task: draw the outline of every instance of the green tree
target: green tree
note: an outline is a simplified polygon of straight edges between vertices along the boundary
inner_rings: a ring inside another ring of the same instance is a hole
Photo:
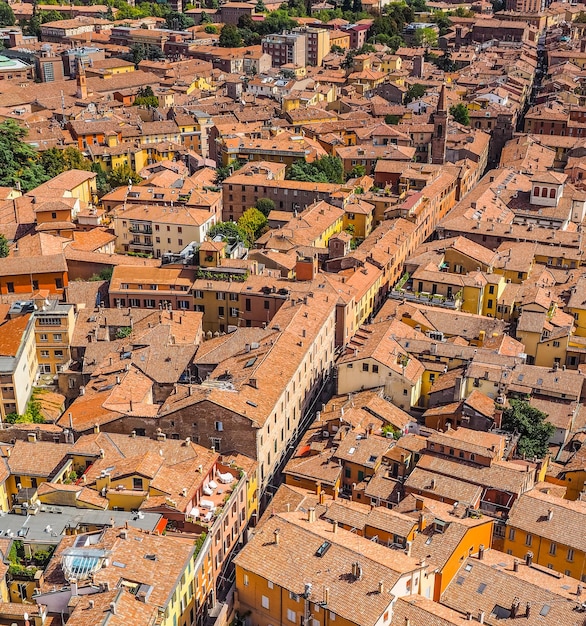
[[[212,24],[207,24],[204,29],[204,31],[208,34],[217,34],[218,32],[218,27]]]
[[[165,56],[162,49],[155,45],[138,43],[132,45],[130,48],[131,57],[136,66],[143,60],[164,60]]]
[[[100,163],[92,163],[91,167],[91,171],[96,172],[96,184],[98,195],[101,196],[107,193],[111,190],[111,186],[108,179],[108,176],[104,169]]]
[[[48,176],[52,178],[65,171],[73,169],[84,170],[88,171],[91,170],[91,163],[83,154],[80,150],[72,146],[62,149],[55,147],[45,151],[40,154],[40,163]]]
[[[194,20],[188,16],[182,13],[175,11],[171,11],[168,15],[166,19],[165,28],[172,30],[185,30],[190,27],[194,25]]]
[[[265,13],[267,10],[266,6],[263,0],[257,0],[255,7],[255,11],[258,13]]]
[[[579,23],[586,23],[586,12],[583,11],[582,10],[574,20],[574,22]]]
[[[223,240],[231,243],[239,241],[245,243],[245,246],[248,242],[247,235],[235,222],[220,222],[211,227],[208,232],[209,237],[213,239],[218,236],[221,236]]]
[[[263,230],[267,225],[267,218],[258,208],[248,208],[238,220],[238,227],[245,233],[248,243],[251,244],[261,235]]]
[[[128,165],[121,165],[113,169],[108,178],[108,181],[111,187],[127,186],[130,180],[133,183],[139,183],[143,179]]]
[[[23,129],[13,120],[6,120],[0,126],[0,181],[1,186],[15,187],[18,183],[25,193],[49,179],[42,166],[39,162],[39,155],[31,146],[24,142],[27,132]]]
[[[236,160],[231,162],[225,166],[220,166],[216,168],[216,183],[218,184],[222,182],[227,178],[233,173],[242,167],[245,163],[245,161]]]
[[[436,47],[438,42],[438,34],[433,28],[429,27],[424,27],[416,30],[414,37],[414,41],[417,46],[428,47]]]
[[[544,458],[547,453],[549,440],[555,430],[554,425],[546,421],[547,415],[541,411],[533,407],[526,400],[510,400],[510,406],[503,411],[502,422],[502,428],[508,432],[520,434],[517,450],[519,454],[527,458]]]
[[[309,182],[340,183],[344,182],[344,174],[342,161],[337,157],[329,156],[325,156],[312,162],[302,161],[298,161],[290,166],[287,173],[287,179]]]
[[[259,198],[256,203],[255,206],[264,216],[268,217],[269,213],[275,209],[275,203],[272,199],[268,198]]]
[[[9,248],[8,241],[5,235],[0,233],[0,258],[6,258],[9,254]]]
[[[332,53],[338,54],[342,54],[344,53],[344,49],[340,46],[336,44],[335,44],[331,46],[330,51]]]
[[[14,26],[16,23],[16,21],[13,10],[9,4],[5,2],[0,2],[0,26]]]
[[[243,44],[243,39],[237,26],[229,24],[226,24],[222,29],[220,33],[219,40],[219,46],[228,48],[241,47]]]
[[[449,111],[455,121],[462,125],[469,126],[470,122],[469,112],[467,106],[462,102],[457,104],[450,107]]]
[[[432,20],[438,27],[440,36],[444,35],[448,32],[452,25],[451,21],[446,13],[442,11],[437,11],[432,15]]]
[[[402,116],[400,115],[387,114],[385,117],[385,123],[391,125],[398,125],[400,121]]]
[[[135,101],[133,102],[133,106],[159,107],[159,100],[155,95],[151,86],[150,85],[143,88],[140,88],[137,94]]]
[[[416,84],[410,86],[407,91],[404,98],[405,104],[407,104],[422,97],[426,92],[426,88],[424,85],[416,83]]]
[[[348,175],[348,179],[355,178],[359,178],[365,176],[366,172],[366,170],[365,166],[361,164],[356,164],[349,173]]]
[[[204,11],[204,12],[201,13],[200,22],[202,24],[210,24],[212,21],[210,15]]]

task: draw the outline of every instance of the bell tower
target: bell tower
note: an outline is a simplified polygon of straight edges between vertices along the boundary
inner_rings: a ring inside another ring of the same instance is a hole
[[[432,115],[433,119],[434,129],[431,147],[431,163],[436,164],[442,164],[445,162],[447,135],[447,131],[448,115],[446,99],[445,84],[443,84],[440,91],[437,108],[436,112]]]
[[[84,66],[80,58],[78,58],[77,61],[76,84],[77,84],[76,97],[83,100],[86,100],[88,96],[87,79]]]

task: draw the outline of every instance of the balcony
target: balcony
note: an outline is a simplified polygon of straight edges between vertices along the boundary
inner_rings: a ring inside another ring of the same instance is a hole
[[[152,226],[144,224],[143,225],[135,224],[131,224],[129,227],[129,232],[134,233],[152,234]]]
[[[130,242],[130,246],[134,248],[139,248],[148,250],[152,250],[153,246],[152,242],[146,243],[147,242],[142,242],[139,240],[134,240]]]
[[[414,292],[408,291],[402,288],[394,289],[389,293],[389,298],[403,300],[410,302],[432,306],[437,306],[454,310],[460,310],[462,305],[462,293],[460,292],[450,297],[437,294],[433,294],[426,292]]]

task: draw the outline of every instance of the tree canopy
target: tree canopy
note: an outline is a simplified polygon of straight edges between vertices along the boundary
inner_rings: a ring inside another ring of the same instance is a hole
[[[88,171],[91,170],[91,162],[76,148],[71,146],[64,149],[60,149],[55,147],[41,153],[40,158],[40,162],[46,174],[52,178],[65,171],[73,169],[84,170]]]
[[[414,37],[414,41],[417,46],[430,47],[436,47],[438,43],[438,34],[433,28],[429,27],[424,27],[416,30]]]
[[[0,2],[0,26],[13,26],[17,23],[12,9],[8,3],[4,2]]]
[[[182,13],[176,11],[172,11],[167,15],[166,19],[165,28],[172,30],[184,30],[194,25],[194,20],[190,17]]]
[[[138,183],[142,181],[142,178],[128,165],[121,165],[113,169],[108,178],[108,181],[111,187],[124,186],[128,185],[130,180],[133,183]]]
[[[457,104],[450,107],[449,112],[453,117],[455,121],[461,124],[466,126],[470,125],[470,119],[469,112],[467,106],[461,102]]]
[[[267,225],[268,222],[266,216],[258,209],[253,207],[246,210],[240,218],[239,217],[238,224],[239,228],[246,234],[247,241],[250,245],[260,236]]]
[[[527,458],[544,458],[548,450],[548,442],[555,429],[553,425],[546,421],[547,415],[541,411],[533,407],[526,400],[510,400],[510,406],[503,411],[502,428],[506,431],[520,434],[517,450],[519,454]]]
[[[23,192],[27,192],[50,178],[43,168],[39,161],[39,155],[31,146],[24,142],[27,132],[12,120],[6,120],[0,126],[0,171],[0,186],[16,187],[19,183]]]
[[[302,161],[294,163],[289,167],[286,179],[309,182],[338,183],[344,182],[344,174],[342,161],[337,157],[327,155],[312,162]]]
[[[159,107],[159,100],[155,95],[151,86],[150,85],[143,88],[140,88],[134,101],[132,106],[136,106]]]
[[[226,24],[221,30],[218,43],[220,47],[228,47],[226,48],[241,47],[243,44],[243,39],[241,34],[237,26],[230,24]]]
[[[208,232],[208,234],[212,239],[219,235],[224,241],[231,242],[235,242],[239,241],[244,243],[245,245],[248,244],[248,240],[247,235],[237,223],[233,222],[219,222],[211,227]]]
[[[268,198],[259,198],[256,203],[255,206],[264,216],[268,217],[269,213],[275,209],[275,203],[272,199]]]
[[[8,256],[9,252],[9,247],[7,239],[5,235],[0,233],[0,258],[5,258]]]
[[[417,83],[410,86],[407,91],[404,98],[405,104],[407,104],[422,97],[426,92],[426,87],[421,84]]]

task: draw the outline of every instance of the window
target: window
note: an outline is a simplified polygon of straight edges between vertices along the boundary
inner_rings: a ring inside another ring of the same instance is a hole
[[[41,358],[49,358],[49,351],[47,350],[41,350],[40,354],[41,356]]]
[[[221,432],[223,431],[223,422],[221,421],[216,421],[215,423],[215,427],[216,431]]]
[[[263,608],[268,609],[269,609],[269,599],[268,597],[263,595],[261,599],[261,604]]]
[[[550,544],[549,550],[549,554],[555,556],[556,554],[556,550],[557,548],[556,543],[552,542]]]
[[[269,300],[264,300],[264,309],[267,310],[270,308],[270,304]]]
[[[574,559],[574,550],[571,548],[569,548],[567,552],[567,556],[566,559],[568,562],[572,562]]]
[[[137,298],[129,298],[129,303],[130,307],[134,307],[136,308],[140,307],[140,300]]]
[[[182,227],[178,227],[178,233],[182,233]]]
[[[216,452],[220,452],[221,450],[221,439],[219,438],[212,437],[211,440],[211,446]]]
[[[202,290],[195,290],[194,297],[197,299],[203,299],[204,295]]]
[[[403,395],[406,396],[408,395],[408,391],[407,389],[403,389]]]
[[[48,339],[48,335],[46,334],[40,334],[40,341],[42,341],[46,342]]]
[[[532,535],[528,533],[526,536],[525,545],[530,546],[532,545]]]
[[[248,586],[249,582],[248,576],[249,575],[245,574],[243,576],[243,582],[244,586]]]
[[[38,280],[34,280],[32,281],[33,285],[33,290],[38,290],[39,288],[39,284]]]
[[[372,368],[372,372],[374,373],[378,373],[379,370],[378,365],[373,365]]]
[[[487,307],[488,309],[492,309],[493,307],[493,299],[488,299],[487,303]]]
[[[364,480],[364,471],[360,470],[358,472],[358,482],[360,482]]]
[[[145,308],[154,308],[155,306],[155,300],[153,299],[145,299],[144,301],[145,305]]]
[[[237,293],[230,293],[229,296],[229,300],[232,301],[238,301],[239,294]]]
[[[55,358],[63,358],[64,354],[63,350],[54,350],[54,354]]]
[[[269,589],[273,589],[274,587],[274,585],[272,581],[268,581],[267,584],[267,585]]]
[[[225,300],[225,293],[223,292],[217,292],[216,295],[216,300]]]
[[[133,478],[133,489],[136,490],[142,490],[143,488],[143,483],[142,478]]]
[[[494,293],[494,289],[495,289],[494,285],[490,285],[489,288],[489,294],[493,295]]]
[[[55,281],[55,285],[56,289],[63,289],[63,282],[61,278],[56,278]]]
[[[560,342],[558,341],[553,341],[553,346],[556,347],[560,347]]]
[[[515,530],[514,528],[510,528],[509,531],[509,539],[510,541],[514,541],[515,539]]]
[[[220,317],[224,317],[225,313],[225,309],[223,306],[219,306],[221,307],[218,307],[218,316]]]
[[[296,623],[296,612],[291,610],[292,609],[287,609],[287,618],[290,622],[295,623]]]
[[[369,367],[368,363],[363,363],[362,366],[362,371],[366,371],[367,372],[369,371]]]
[[[344,471],[345,478],[346,478],[350,479],[352,475],[351,474],[351,468],[347,467],[346,467]]]
[[[15,291],[13,282],[7,282],[6,284],[8,293],[14,293]]]
[[[250,310],[251,312],[251,302],[250,298],[246,298],[245,301],[245,310],[249,312]]]

